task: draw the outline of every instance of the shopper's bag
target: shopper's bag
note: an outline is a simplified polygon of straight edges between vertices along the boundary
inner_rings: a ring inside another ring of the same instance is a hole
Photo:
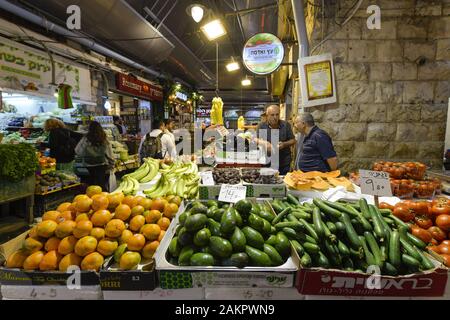
[[[109,185],[108,183],[109,190],[107,191],[111,192],[114,191],[117,187],[117,182],[116,177],[113,171],[110,171],[109,180]]]
[[[161,132],[157,137],[151,137],[150,134],[147,134],[143,143],[140,156],[142,160],[143,159],[149,157],[156,159],[161,159],[163,158],[162,151],[162,143],[161,139],[164,133],[165,132]]]

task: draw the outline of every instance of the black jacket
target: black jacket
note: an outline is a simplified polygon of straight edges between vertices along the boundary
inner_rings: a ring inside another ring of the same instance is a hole
[[[50,157],[55,158],[58,163],[67,163],[73,161],[75,153],[75,148],[78,143],[81,139],[83,135],[65,128],[56,128],[49,131],[48,146],[50,149]],[[66,152],[68,148],[73,152]]]

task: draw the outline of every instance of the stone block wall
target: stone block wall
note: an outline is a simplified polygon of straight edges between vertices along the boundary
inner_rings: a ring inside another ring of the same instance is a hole
[[[356,1],[352,0],[327,0],[323,19],[311,1],[306,5],[307,25],[310,37],[310,50],[322,40],[322,34],[326,35],[333,31],[338,31],[312,54],[331,52],[334,58],[338,100],[336,104],[308,108],[307,111],[312,112],[319,126],[328,132],[333,139],[342,170],[347,172],[361,168],[369,168],[374,161],[382,159],[399,161],[420,160],[435,168],[441,168],[444,151],[445,130],[450,89],[450,0],[431,1],[419,0],[387,0],[371,1],[365,0],[350,22],[340,30],[334,20],[343,20],[339,13],[344,14]],[[372,3],[381,7],[381,30],[368,30],[366,22],[369,14],[365,11]],[[337,17],[335,7],[340,4]]]

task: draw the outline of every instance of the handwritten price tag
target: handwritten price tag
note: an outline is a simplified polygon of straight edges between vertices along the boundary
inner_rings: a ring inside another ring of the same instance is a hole
[[[389,175],[387,172],[377,171],[363,170],[359,170],[360,176],[360,185],[362,194],[367,194],[377,196],[385,196],[389,197],[392,196],[392,192],[391,188]]]
[[[246,191],[247,187],[246,186],[238,185],[233,185],[223,184],[221,187],[219,196],[218,200],[222,202],[235,203],[246,198]]]
[[[214,179],[212,173],[212,171],[205,171],[207,172],[202,172],[200,173],[202,180],[202,184],[207,186],[211,186],[215,185]]]
[[[269,168],[261,168],[260,171],[260,175],[263,176],[270,176],[274,175],[279,171]]]

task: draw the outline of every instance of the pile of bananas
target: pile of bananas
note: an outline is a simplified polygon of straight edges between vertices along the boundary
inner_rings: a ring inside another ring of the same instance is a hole
[[[126,195],[135,195],[139,190],[140,183],[147,183],[151,181],[155,178],[159,171],[159,160],[154,159],[150,158],[146,158],[141,166],[134,172],[130,174],[124,175],[122,180],[118,188],[113,193],[122,192]]]
[[[197,197],[200,177],[198,174],[198,169],[196,164],[192,162],[182,163],[184,162],[175,162],[169,165],[162,162],[160,171],[161,177],[156,184],[149,189],[143,191],[146,197],[153,199],[159,197],[169,195],[176,195],[187,199],[191,199]]]
[[[211,124],[214,125],[222,125],[224,124],[223,117],[223,102],[221,98],[219,97],[215,97],[212,101],[212,106],[210,115],[211,119]]]

